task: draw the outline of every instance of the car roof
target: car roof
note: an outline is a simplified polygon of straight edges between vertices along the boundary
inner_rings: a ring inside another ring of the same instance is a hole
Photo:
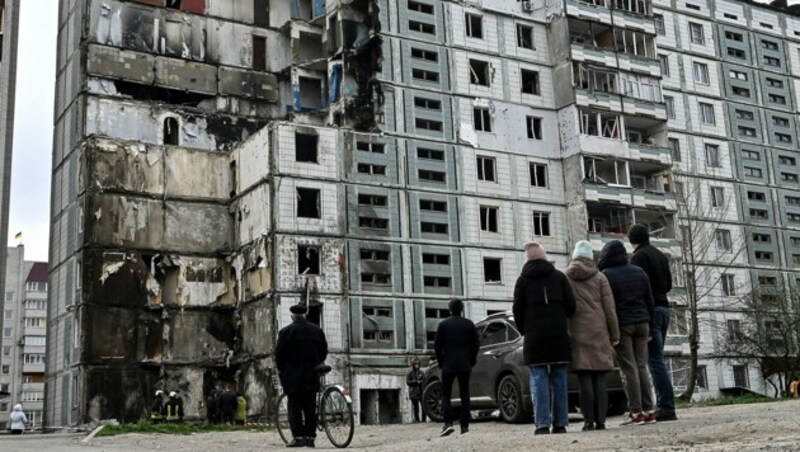
[[[506,311],[504,312],[496,313],[492,314],[477,322],[477,324],[484,324],[491,321],[496,320],[504,320],[513,322],[514,320],[513,313],[510,311]]]

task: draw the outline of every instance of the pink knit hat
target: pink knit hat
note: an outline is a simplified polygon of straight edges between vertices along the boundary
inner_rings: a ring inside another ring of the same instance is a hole
[[[546,260],[546,252],[540,243],[533,241],[529,241],[524,244],[523,248],[525,252],[526,259],[529,260],[539,259]]]

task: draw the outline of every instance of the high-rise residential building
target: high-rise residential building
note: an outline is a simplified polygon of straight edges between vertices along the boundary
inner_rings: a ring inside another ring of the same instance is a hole
[[[430,355],[435,331],[451,296],[466,298],[468,315],[476,319],[510,308],[524,241],[539,240],[558,267],[564,267],[574,242],[588,238],[598,250],[611,239],[624,239],[632,223],[647,224],[654,244],[669,253],[675,274],[673,321],[666,347],[677,386],[685,379],[688,354],[681,227],[686,208],[680,192],[687,179],[705,184],[698,204],[722,212],[702,225],[726,225],[717,242],[722,246],[743,242],[742,199],[734,194],[734,155],[727,152],[728,110],[723,107],[717,46],[711,45],[693,73],[695,47],[660,43],[667,29],[680,36],[678,5],[642,0],[555,0],[462,2],[425,0],[253,0],[92,0],[61,7],[54,155],[50,285],[47,375],[46,418],[54,426],[107,418],[138,419],[155,389],[181,391],[189,418],[204,416],[206,395],[219,383],[233,383],[247,396],[250,416],[266,416],[279,389],[272,356],[276,332],[290,321],[288,307],[299,302],[310,306],[309,320],[321,325],[328,336],[335,379],[350,387],[361,423],[408,420],[404,376],[411,357]],[[712,305],[744,289],[754,265],[741,253],[726,261],[704,262],[716,275]],[[716,394],[737,371],[709,350],[716,330],[703,323],[702,394]],[[707,18],[707,31],[687,26],[686,39],[708,42],[716,36]],[[748,10],[771,9],[735,2]],[[718,313],[704,305],[703,316]]]
[[[6,240],[8,236],[8,226],[10,191],[13,136],[17,59],[18,24],[19,20],[19,0],[0,0],[0,237]],[[0,290],[5,286],[6,246],[1,246],[0,251]],[[0,348],[4,342],[0,334]],[[0,312],[4,302],[0,299]]]
[[[43,418],[45,352],[46,331],[47,275],[47,262],[24,261],[24,246],[20,245],[14,248],[7,248],[6,285],[2,335],[4,339],[0,356],[0,390],[8,396],[0,395],[0,423],[6,422],[13,406],[20,402],[30,422],[29,428],[38,428],[42,426]]]

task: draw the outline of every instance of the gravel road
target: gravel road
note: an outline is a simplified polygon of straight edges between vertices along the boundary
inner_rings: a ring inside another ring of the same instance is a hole
[[[424,424],[357,427],[351,449],[375,451],[505,451],[531,449],[560,451],[617,450],[676,451],[689,450],[715,451],[730,450],[742,451],[757,450],[800,450],[800,401],[785,401],[772,403],[688,409],[679,412],[680,420],[643,426],[619,426],[620,417],[609,419],[607,431],[580,432],[581,420],[575,417],[567,435],[533,436],[533,425],[509,425],[493,421],[485,421],[472,424],[470,435],[462,436],[455,434],[446,438],[438,438],[439,424]],[[69,435],[27,435],[23,437],[0,436],[0,451],[15,451],[56,450],[65,452],[82,451],[229,451],[233,452],[284,449],[276,432],[254,433],[231,433],[213,433],[184,436],[134,434],[95,438],[88,444],[80,443],[81,436]],[[331,447],[327,439],[320,437],[317,441],[319,449]]]

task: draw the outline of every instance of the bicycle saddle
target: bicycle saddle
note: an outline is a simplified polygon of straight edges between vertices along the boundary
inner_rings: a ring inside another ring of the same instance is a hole
[[[323,363],[323,364],[318,365],[315,369],[316,373],[324,374],[328,373],[332,370],[332,366]]]

